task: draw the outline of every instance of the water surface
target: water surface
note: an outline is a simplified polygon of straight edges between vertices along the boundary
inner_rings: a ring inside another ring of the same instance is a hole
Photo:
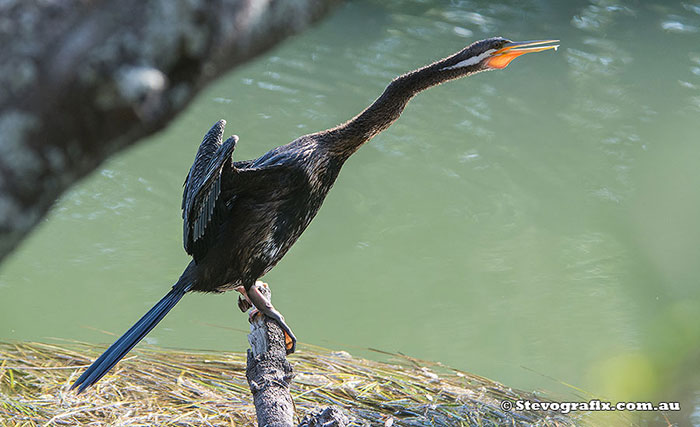
[[[393,77],[457,51],[474,40],[499,35],[515,40],[561,38],[561,50],[519,58],[504,71],[484,73],[432,89],[413,100],[397,123],[364,147],[347,163],[317,218],[280,264],[264,278],[274,289],[274,299],[301,341],[374,358],[382,357],[366,349],[375,348],[438,361],[522,388],[574,393],[562,381],[613,401],[642,396],[694,398],[700,391],[695,373],[700,339],[700,226],[700,170],[700,3],[598,1],[534,2],[379,2],[351,2],[322,24],[214,83],[165,131],[111,160],[61,198],[47,219],[0,269],[0,339],[45,340],[51,337],[109,344],[165,293],[188,262],[181,243],[180,187],[203,134],[220,117],[228,121],[227,133],[241,136],[235,159],[253,158],[302,134],[334,126],[366,107]],[[244,351],[247,325],[232,295],[188,295],[146,340],[162,346]]]

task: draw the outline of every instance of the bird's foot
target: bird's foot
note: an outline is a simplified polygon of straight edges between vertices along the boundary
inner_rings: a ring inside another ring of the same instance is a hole
[[[262,281],[258,281],[247,291],[247,295],[250,301],[256,309],[254,314],[252,311],[250,319],[259,312],[276,321],[283,331],[285,336],[285,341],[286,353],[290,354],[295,352],[297,340],[291,329],[286,323],[284,318],[281,313],[274,308],[269,298],[270,291],[268,285]]]
[[[240,310],[245,313],[248,310],[252,307],[252,304],[246,299],[239,295],[237,304]]]
[[[252,303],[250,301],[244,286],[239,286],[233,289],[242,294],[238,298],[237,304],[240,310],[244,313],[252,307]]]
[[[268,316],[279,324],[284,334],[285,338],[285,343],[286,353],[290,354],[295,352],[296,344],[296,338],[289,327],[284,320],[284,318],[280,313],[281,320],[273,315],[274,316]],[[254,322],[255,318],[262,314],[258,309],[254,308],[249,311],[249,322],[252,323]]]

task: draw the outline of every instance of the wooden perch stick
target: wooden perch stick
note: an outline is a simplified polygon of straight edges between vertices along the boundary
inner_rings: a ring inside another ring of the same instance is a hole
[[[246,376],[254,401],[259,426],[281,427],[286,426],[293,426],[294,412],[295,407],[290,392],[290,387],[293,376],[293,369],[286,357],[286,349],[284,332],[276,322],[258,313],[251,322],[251,333],[247,336],[251,347],[247,353],[247,363]],[[318,426],[335,427],[344,427],[349,424],[349,419],[339,407],[331,406],[307,415],[301,422],[300,427],[314,427]],[[255,285],[264,295],[271,299],[271,292],[268,286],[261,281],[257,281]]]
[[[254,401],[259,426],[293,426],[294,406],[289,390],[293,374],[292,366],[287,360],[284,333],[276,322],[263,315],[257,314],[251,323],[251,332],[248,337],[251,348],[247,353],[247,364],[246,375]],[[263,294],[271,297],[269,289],[259,281],[254,286],[258,287]]]

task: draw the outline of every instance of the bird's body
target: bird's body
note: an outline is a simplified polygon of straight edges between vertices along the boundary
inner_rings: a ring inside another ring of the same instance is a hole
[[[223,211],[207,227],[201,239],[208,240],[205,249],[193,251],[194,259],[183,273],[184,281],[193,282],[192,291],[219,292],[243,286],[247,289],[274,266],[286,253],[313,219],[334,182],[344,160],[332,155],[320,147],[314,138],[302,137],[284,146],[279,147],[252,161],[236,162],[222,170],[221,193],[214,208]],[[223,127],[223,120],[214,127]]]
[[[418,93],[437,84],[487,70],[503,68],[514,58],[524,53],[550,49],[556,46],[526,47],[546,42],[513,43],[500,37],[477,42],[449,57],[401,76],[392,81],[377,100],[354,118],[334,128],[300,137],[289,143],[271,150],[255,160],[234,161],[234,149],[238,140],[235,136],[223,141],[224,121],[218,121],[204,137],[185,182],[183,197],[183,237],[185,249],[193,258],[171,291],[85,371],[73,386],[83,390],[96,382],[158,323],[187,291],[218,292],[237,289],[261,312],[278,321],[291,340],[289,351],[294,351],[295,338],[281,315],[253,285],[261,277],[277,264],[307,227],[317,213],[347,159],[363,144],[396,121],[410,99]]]

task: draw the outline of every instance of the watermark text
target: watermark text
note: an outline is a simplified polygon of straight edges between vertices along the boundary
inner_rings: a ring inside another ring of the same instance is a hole
[[[505,411],[551,411],[558,412],[565,414],[576,411],[680,411],[680,402],[659,402],[655,404],[651,402],[619,402],[615,403],[602,401],[594,399],[586,402],[568,402],[546,401],[514,400],[516,401],[505,400],[501,402],[501,408]]]

